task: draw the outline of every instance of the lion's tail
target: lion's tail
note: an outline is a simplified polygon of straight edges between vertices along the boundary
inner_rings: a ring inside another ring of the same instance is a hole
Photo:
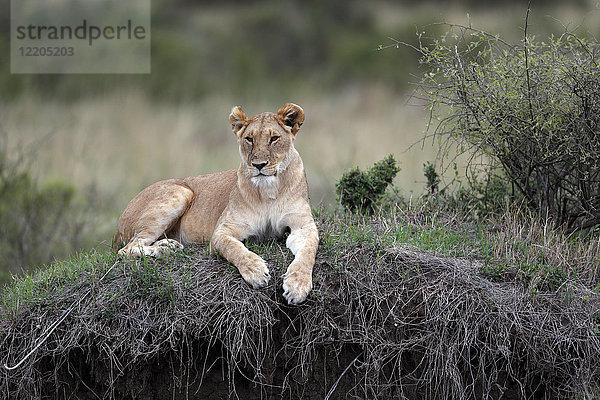
[[[118,231],[117,231],[114,236],[112,245],[112,249],[114,250],[118,250],[123,245],[122,240],[122,236],[120,232]]]

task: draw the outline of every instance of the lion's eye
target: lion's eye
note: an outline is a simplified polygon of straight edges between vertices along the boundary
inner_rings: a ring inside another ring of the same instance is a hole
[[[251,137],[246,137],[245,139],[247,143],[252,144],[253,142],[253,138]]]
[[[280,136],[272,136],[270,140],[271,145],[272,144],[276,142],[280,139]]]

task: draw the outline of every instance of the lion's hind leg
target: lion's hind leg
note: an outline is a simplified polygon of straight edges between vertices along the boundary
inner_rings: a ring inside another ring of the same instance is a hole
[[[182,244],[175,240],[166,238],[166,234],[178,223],[181,217],[189,207],[194,195],[190,188],[175,181],[161,181],[145,189],[131,201],[119,219],[117,237],[127,243],[119,252],[120,255],[137,257],[144,256],[160,257],[174,250],[183,248]]]

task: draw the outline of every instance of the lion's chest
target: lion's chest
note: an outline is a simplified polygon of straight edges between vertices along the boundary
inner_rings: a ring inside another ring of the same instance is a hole
[[[271,238],[281,238],[288,228],[284,220],[283,213],[278,206],[273,205],[273,207],[270,207],[259,212],[254,212],[246,216],[246,223],[247,229],[241,240],[253,237],[260,239]]]

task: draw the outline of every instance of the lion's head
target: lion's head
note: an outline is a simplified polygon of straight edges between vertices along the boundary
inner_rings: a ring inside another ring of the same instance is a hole
[[[268,112],[259,114],[251,118],[247,118],[240,106],[234,107],[229,117],[233,131],[237,138],[241,157],[247,169],[248,175],[254,183],[258,184],[263,181],[272,179],[285,170],[290,162],[289,158],[293,148],[293,141],[304,120],[304,112],[302,108],[292,103],[287,103],[275,114]]]

